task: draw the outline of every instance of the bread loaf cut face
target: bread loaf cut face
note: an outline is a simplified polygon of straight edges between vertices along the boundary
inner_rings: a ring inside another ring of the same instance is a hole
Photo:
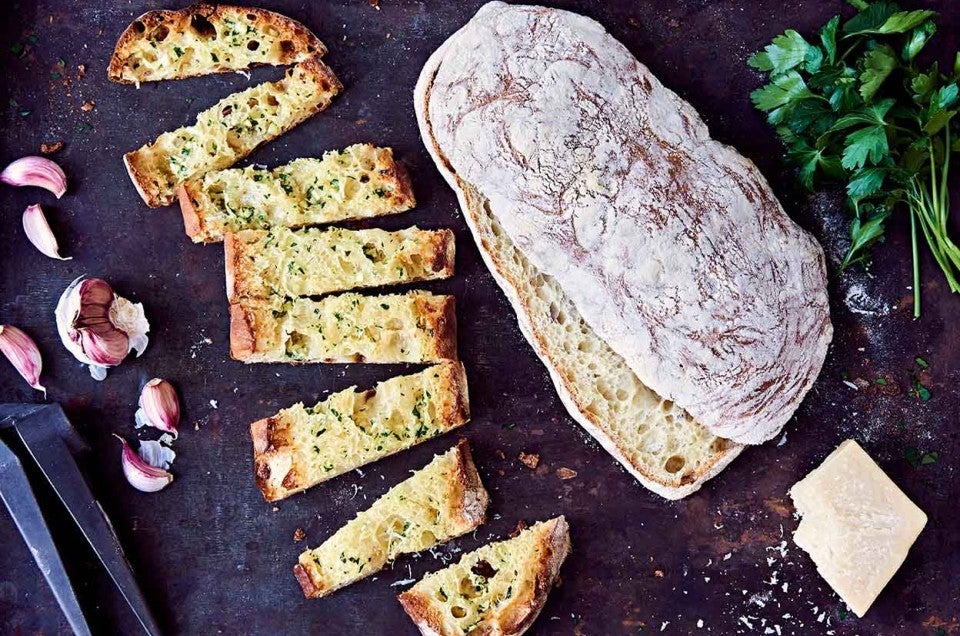
[[[818,243],[788,218],[757,168],[733,149],[713,140],[695,110],[666,88],[616,40],[590,19],[561,10],[490,2],[427,61],[416,90],[417,113],[426,144],[466,209],[469,187],[492,217],[537,273],[554,281],[592,331],[620,357],[645,387],[679,407],[718,436],[742,443],[759,443],[774,437],[795,411],[820,371],[831,337],[824,257]],[[590,410],[590,404],[577,403],[577,410]]]

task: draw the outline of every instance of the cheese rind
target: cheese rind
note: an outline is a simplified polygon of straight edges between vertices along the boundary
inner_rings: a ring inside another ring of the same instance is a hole
[[[378,229],[352,230],[340,228],[321,229],[315,228],[294,231],[284,228],[274,228],[270,230],[246,230],[225,235],[225,262],[228,298],[232,301],[244,297],[269,298],[275,296],[284,297],[319,296],[334,292],[448,278],[454,273],[454,234],[448,229],[431,231],[413,227],[393,232]]]
[[[792,488],[790,494],[802,519],[794,535],[795,543],[810,555],[819,572],[856,615],[862,617],[904,561],[910,548],[925,525],[928,518],[897,486],[854,440],[846,440],[825,461]]]

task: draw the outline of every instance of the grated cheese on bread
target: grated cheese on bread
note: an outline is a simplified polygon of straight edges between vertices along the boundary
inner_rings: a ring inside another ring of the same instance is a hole
[[[383,458],[461,426],[469,420],[469,404],[466,376],[463,366],[457,362],[445,362],[411,375],[398,376],[377,384],[373,389],[358,392],[355,386],[333,394],[311,408],[299,403],[272,416],[253,423],[251,429],[254,451],[254,469],[256,482],[267,501],[276,501],[342,474]]]
[[[428,231],[414,227],[393,232],[378,229],[356,230],[333,228],[322,230],[314,228],[294,231],[283,228],[268,230],[248,230],[226,234],[224,243],[227,293],[230,300],[246,297],[280,297],[316,296],[353,289],[448,278],[453,275],[454,259],[454,234],[449,230]]]
[[[322,158],[301,158],[272,169],[254,166],[207,172],[201,176],[184,181],[178,193],[186,233],[196,242],[215,242],[223,239],[224,233],[250,229],[267,229],[280,226],[294,228],[398,213],[414,208],[415,200],[408,172],[402,164],[394,160],[392,149],[376,147],[370,144],[355,144],[343,149],[325,152]]]
[[[294,572],[306,597],[321,597],[378,571],[400,555],[424,550],[474,530],[485,521],[485,512],[490,499],[477,474],[466,439],[450,450],[434,458],[429,464],[389,490],[369,508],[363,511],[318,547],[301,554]]]
[[[259,65],[288,65],[324,55],[327,49],[319,39],[300,23],[277,13],[258,8],[199,3],[179,10],[156,10],[145,13],[127,27],[118,40],[108,66],[108,79],[117,82],[138,85],[142,82],[183,78],[219,72],[240,71]]]
[[[517,636],[530,628],[545,604],[549,591],[557,581],[560,567],[570,551],[569,529],[564,517],[560,516],[524,529],[516,537],[487,545],[463,556],[458,563],[428,575],[398,597],[403,607],[425,636],[464,636],[468,635]]]
[[[403,294],[365,296],[354,293],[346,293],[315,300],[305,298],[285,299],[244,299],[231,305],[230,345],[232,358],[248,362],[312,362],[429,363],[456,359],[456,322],[454,298],[420,291],[413,291]]]
[[[175,200],[178,187],[184,181],[210,171],[228,167],[249,154],[258,146],[279,136],[311,116],[327,108],[343,87],[331,70],[316,57],[290,68],[283,79],[275,82],[266,82],[228,96],[198,115],[196,123],[161,135],[153,142],[124,155],[124,161],[131,179],[145,202],[152,208],[170,204]]]

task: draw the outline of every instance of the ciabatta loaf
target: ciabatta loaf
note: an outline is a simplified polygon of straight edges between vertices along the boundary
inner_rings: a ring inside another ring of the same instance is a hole
[[[333,394],[312,407],[297,404],[251,425],[254,454],[254,471],[257,484],[267,501],[275,501],[342,474],[383,458],[461,426],[469,420],[469,403],[466,376],[463,366],[457,362],[446,362],[410,375],[398,376],[377,384],[372,390],[358,391],[353,387]]]
[[[666,88],[595,21],[561,10],[490,2],[427,61],[416,90],[416,109],[425,143],[467,210],[469,187],[480,197],[472,205],[488,209],[509,239],[540,274],[555,281],[593,331],[622,358],[644,386],[678,406],[717,435],[743,443],[759,443],[776,435],[797,407],[819,373],[831,336],[823,252],[816,242],[788,218],[757,168],[729,147],[712,140],[696,112]]]
[[[367,296],[351,293],[327,296],[318,301],[305,298],[285,299],[244,299],[231,305],[230,345],[232,358],[248,362],[307,362],[430,363],[456,359],[456,322],[454,298],[417,291],[404,294]]]
[[[485,521],[485,513],[489,499],[474,465],[467,440],[463,440],[443,455],[437,456],[425,467],[395,486],[319,546],[301,554],[294,572],[306,597],[321,597],[378,571],[402,554],[422,551],[474,530]]]
[[[393,232],[378,229],[356,230],[333,228],[323,230],[315,228],[293,231],[283,228],[268,230],[246,230],[225,235],[224,247],[228,299],[232,300],[247,297],[269,298],[275,296],[285,297],[314,296],[355,289],[448,278],[453,275],[454,259],[454,236],[451,230],[423,230],[414,227]]]
[[[267,82],[230,95],[198,115],[196,123],[161,135],[153,142],[124,155],[124,161],[131,179],[144,201],[151,207],[172,204],[181,183],[210,171],[226,168],[245,157],[260,145],[279,136],[311,116],[327,108],[343,87],[331,70],[316,57],[290,68],[284,78],[276,82]]]
[[[415,200],[408,173],[402,163],[395,161],[391,149],[375,147],[369,144],[356,144],[343,149],[325,152],[321,159],[301,158],[272,169],[254,166],[208,172],[183,183],[178,194],[186,232],[196,242],[214,242],[222,240],[224,233],[247,229],[294,228],[398,213],[414,208]]]
[[[557,581],[561,565],[570,552],[569,527],[564,517],[560,516],[524,529],[517,537],[487,545],[463,556],[458,563],[428,575],[398,597],[405,610],[417,625],[424,636],[466,636],[479,634],[493,636],[519,636],[529,629],[541,611],[552,588]]]
[[[180,10],[158,10],[147,12],[132,22],[119,38],[108,66],[109,80],[128,84],[188,77],[220,72],[240,71],[259,65],[288,65],[324,55],[327,48],[308,29],[298,22],[279,14],[259,8],[198,3]]]

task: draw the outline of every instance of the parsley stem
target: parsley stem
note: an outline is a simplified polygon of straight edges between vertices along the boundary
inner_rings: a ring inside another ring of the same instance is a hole
[[[917,319],[921,316],[921,304],[920,283],[919,262],[916,226],[916,218],[918,214],[917,210],[911,204],[911,212],[910,216],[911,226],[912,257],[913,263],[913,274],[914,296],[915,300],[914,305],[914,318]]]

